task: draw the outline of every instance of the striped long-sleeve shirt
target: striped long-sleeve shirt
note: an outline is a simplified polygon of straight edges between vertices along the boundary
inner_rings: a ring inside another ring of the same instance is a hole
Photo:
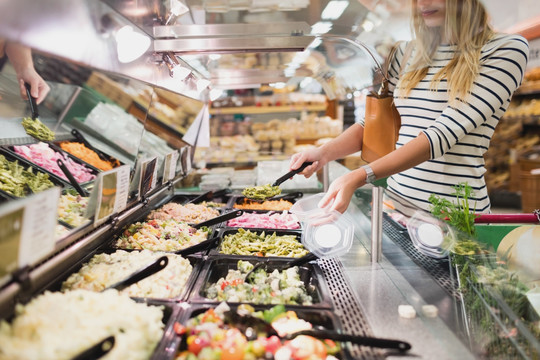
[[[400,89],[395,89],[398,71],[406,44],[402,44],[390,68],[390,91],[395,90],[394,95],[395,104],[401,116],[402,125],[396,147],[399,148],[422,133],[426,135],[430,144],[430,160],[388,178],[388,187],[421,208],[428,210],[430,205],[428,199],[431,193],[453,200],[454,185],[465,181],[474,189],[474,196],[470,200],[470,205],[478,213],[490,211],[490,203],[484,177],[485,169],[483,156],[489,147],[490,141],[499,120],[508,107],[513,93],[521,84],[529,55],[528,44],[523,37],[516,35],[498,34],[482,48],[479,75],[474,81],[471,93],[465,100],[450,105],[448,101],[447,82],[443,79],[436,90],[430,90],[430,82],[434,75],[452,59],[456,46],[442,45],[438,47],[427,75],[409,94],[407,98],[400,97]]]

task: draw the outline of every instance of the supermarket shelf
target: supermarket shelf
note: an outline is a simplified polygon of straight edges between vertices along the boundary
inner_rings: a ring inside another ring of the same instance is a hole
[[[320,104],[318,105],[314,105],[296,106],[292,105],[286,106],[273,106],[269,107],[253,106],[236,107],[220,108],[210,108],[210,114],[213,115],[243,114],[265,114],[270,113],[291,112],[312,111],[318,112],[319,111],[325,111],[327,106],[324,104]]]

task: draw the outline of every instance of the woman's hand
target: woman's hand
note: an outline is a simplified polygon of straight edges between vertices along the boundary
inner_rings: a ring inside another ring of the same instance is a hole
[[[50,90],[49,86],[43,79],[35,70],[33,67],[21,70],[17,75],[19,81],[21,97],[26,100],[28,100],[24,83],[26,82],[30,84],[31,88],[30,94],[31,92],[32,97],[36,98],[36,103],[39,104],[45,99]]]
[[[301,174],[308,178],[324,166],[328,162],[324,158],[322,148],[314,148],[292,155],[289,166],[291,170],[295,170],[299,168],[304,162],[309,161],[313,162],[313,164],[305,168],[300,174]]]
[[[362,170],[355,170],[338,178],[332,182],[325,196],[321,200],[318,205],[321,208],[329,207],[329,210],[335,210],[343,214],[347,209],[354,193],[356,189],[364,185],[365,185],[365,172]]]

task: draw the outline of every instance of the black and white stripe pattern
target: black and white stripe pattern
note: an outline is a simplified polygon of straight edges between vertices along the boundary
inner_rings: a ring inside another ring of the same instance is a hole
[[[474,82],[471,95],[464,100],[451,105],[448,103],[447,82],[443,79],[435,91],[430,89],[430,82],[434,75],[452,59],[456,46],[448,45],[440,45],[427,75],[410,93],[408,98],[400,98],[400,89],[396,89],[394,94],[396,107],[401,115],[402,126],[396,148],[400,147],[423,132],[429,140],[431,147],[431,159],[413,168],[388,178],[388,187],[421,208],[429,210],[428,197],[433,193],[452,200],[453,186],[461,182],[467,182],[474,190],[475,197],[470,200],[471,210],[478,212],[490,212],[490,203],[484,177],[485,169],[483,156],[489,147],[490,141],[499,120],[508,107],[512,95],[521,83],[527,63],[529,51],[527,41],[519,35],[498,34],[484,46],[481,52],[481,60],[480,73]],[[406,44],[402,45],[391,68],[392,76],[390,90],[394,90],[397,82],[397,74]]]

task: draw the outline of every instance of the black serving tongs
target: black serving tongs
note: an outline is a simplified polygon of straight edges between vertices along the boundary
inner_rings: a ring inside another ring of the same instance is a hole
[[[114,346],[115,342],[115,336],[110,336],[106,338],[93,345],[84,351],[72,358],[72,360],[93,360],[98,359],[102,357],[111,351]]]
[[[291,178],[295,175],[301,172],[307,167],[313,164],[313,162],[304,162],[298,169],[292,170],[287,173],[276,180],[272,185],[273,186],[278,186],[280,185],[287,180]]]
[[[143,268],[138,270],[131,274],[126,278],[110,286],[103,290],[104,291],[111,289],[115,289],[120,291],[148,277],[160,271],[166,267],[168,263],[168,256],[162,256]]]
[[[207,227],[210,226],[218,224],[228,220],[236,218],[242,215],[244,211],[240,210],[235,210],[215,217],[211,219],[201,222],[200,223],[191,225],[193,227],[197,229],[199,229],[205,226]]]
[[[322,340],[326,339],[344,342],[350,342],[359,345],[379,348],[392,349],[396,349],[402,352],[412,349],[410,343],[399,340],[361,336],[360,335],[346,334],[325,329],[318,329],[304,330],[282,336],[280,336],[271,324],[262,319],[250,314],[239,314],[235,311],[229,310],[224,313],[225,322],[236,327],[245,334],[248,340],[259,332],[265,332],[267,337],[274,335],[284,340],[289,340],[301,335],[308,335]]]
[[[292,170],[275,180],[273,184],[269,185],[272,187],[276,187],[280,185],[287,180],[291,178],[295,175],[301,172],[308,166],[312,165],[312,162],[304,162],[298,169]],[[267,200],[278,200],[283,199],[290,194],[286,194],[284,195],[280,195],[272,196],[261,198],[257,198],[246,196],[250,200],[259,202],[263,202]],[[259,187],[255,187],[256,190]],[[297,194],[299,193],[294,193]]]
[[[61,159],[57,159],[57,163],[60,168],[64,174],[65,174],[68,179],[70,183],[80,195],[84,197],[88,197],[89,195],[87,191],[83,189],[74,177]]]
[[[203,241],[195,245],[176,251],[175,250],[175,254],[180,255],[184,257],[201,251],[207,250],[211,248],[216,245],[221,238],[221,237],[217,236]]]
[[[29,104],[31,112],[31,119],[27,118],[28,117],[23,118],[22,125],[25,130],[27,134],[41,141],[47,141],[54,140],[55,134],[44,124],[39,120],[39,116],[37,103],[35,98],[31,94],[31,85],[25,81],[24,85],[28,99]]]
[[[199,195],[188,201],[185,204],[193,203],[194,204],[205,201],[209,201],[214,198],[220,197],[226,194],[231,191],[228,189],[223,189],[219,190],[211,190]]]
[[[280,271],[289,268],[296,266],[301,266],[313,260],[317,260],[319,258],[312,253],[308,253],[308,254],[301,257],[288,262],[284,264],[280,264],[279,267]],[[250,277],[257,269],[264,268],[266,272],[267,270],[269,259],[264,259],[266,260],[261,261],[254,265],[254,267],[248,272],[244,278],[247,283]]]

